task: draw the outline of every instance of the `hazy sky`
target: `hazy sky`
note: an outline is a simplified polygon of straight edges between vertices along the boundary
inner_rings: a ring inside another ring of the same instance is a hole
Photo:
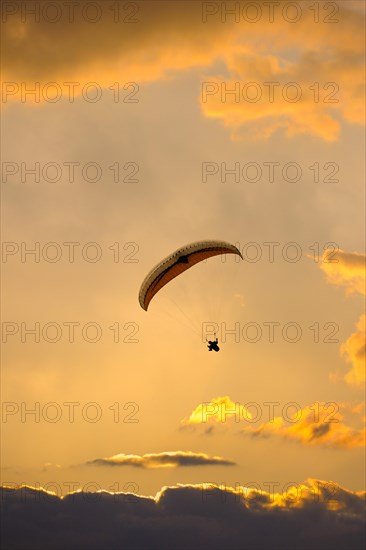
[[[2,314],[2,482],[13,487],[44,487],[60,496],[74,489],[124,491],[153,497],[165,486],[212,483],[257,488],[263,493],[283,493],[290,484],[306,484],[310,478],[355,492],[364,490],[365,275],[364,257],[364,2],[329,2],[105,2],[92,2],[6,2],[2,8],[2,265],[3,279]],[[221,239],[237,245],[245,259],[214,258],[193,268],[162,290],[145,313],[138,304],[138,292],[145,275],[157,262],[182,245],[204,239]],[[212,334],[215,326],[222,350],[209,354],[204,339]]]

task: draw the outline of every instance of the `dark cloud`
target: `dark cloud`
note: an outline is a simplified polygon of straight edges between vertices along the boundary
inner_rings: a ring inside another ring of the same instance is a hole
[[[142,468],[180,467],[189,466],[221,465],[228,466],[235,465],[235,462],[217,456],[211,457],[204,453],[199,453],[179,451],[155,453],[141,455],[132,455],[120,454],[107,458],[100,458],[87,462],[86,465],[111,466],[130,466]]]
[[[212,486],[184,486],[166,487],[154,498],[126,494],[96,493],[72,493],[62,499],[42,491],[29,488],[2,488],[3,550],[62,550],[67,549],[110,550],[181,550],[185,549],[290,550],[363,550],[365,541],[363,500],[361,493],[353,493],[333,484],[331,490],[328,482],[318,482],[316,494],[306,485],[297,501],[272,500],[268,493],[261,493],[247,498],[231,488],[224,489]]]

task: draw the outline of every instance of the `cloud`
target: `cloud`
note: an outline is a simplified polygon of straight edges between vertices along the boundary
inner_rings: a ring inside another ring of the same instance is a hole
[[[235,300],[236,299],[241,308],[242,308],[246,307],[245,298],[243,294],[237,293],[235,294],[234,295]]]
[[[237,48],[227,49],[225,59],[227,74],[207,74],[203,81],[203,96],[201,107],[205,116],[221,120],[231,131],[233,139],[267,139],[279,130],[284,130],[287,138],[306,133],[330,142],[339,138],[342,119],[350,123],[364,124],[363,81],[363,50],[364,32],[362,15],[348,9],[346,4],[339,4],[339,24],[316,24],[308,4],[297,2],[301,6],[302,18],[290,27],[284,17],[277,17],[274,24],[261,23],[246,27],[245,36],[237,39]],[[211,86],[208,96],[205,82]]]
[[[345,374],[344,378],[347,383],[351,385],[364,387],[366,376],[365,370],[366,360],[366,340],[365,336],[366,332],[366,315],[362,314],[356,326],[358,332],[354,332],[341,346],[341,355],[345,357],[346,361],[352,364],[352,368],[349,372]]]
[[[153,454],[135,455],[118,454],[108,458],[100,458],[87,462],[88,465],[109,466],[130,466],[149,469],[158,468],[166,468],[196,466],[215,465],[231,466],[236,464],[231,461],[218,456],[211,457],[204,453],[198,453],[182,451],[174,451],[172,452],[165,452]]]
[[[228,42],[227,30],[218,22],[207,27],[201,23],[201,4],[187,7],[186,2],[157,2],[152,5],[148,2],[136,2],[137,13],[132,15],[131,10],[121,9],[118,17],[112,2],[97,2],[102,11],[99,20],[93,24],[82,13],[80,3],[76,9],[73,21],[69,22],[68,8],[62,4],[62,19],[50,25],[42,16],[38,22],[31,16],[26,17],[26,22],[21,21],[22,14],[20,9],[13,15],[8,15],[3,26],[3,37],[7,47],[7,55],[3,62],[3,81],[29,82],[79,82],[80,86],[75,91],[77,95],[81,95],[81,87],[87,83],[96,81],[107,88],[123,78],[122,86],[127,81],[147,82],[167,78],[171,70],[182,71],[194,67],[210,65],[219,55],[222,45]],[[216,31],[214,41],[212,31]],[[15,96],[20,100],[20,92]],[[128,17],[131,21],[124,21]]]
[[[131,550],[171,549],[182,550],[187,548],[216,550],[224,548],[242,548],[246,550],[270,549],[277,550],[306,550],[313,548],[328,550],[358,550],[364,547],[364,493],[350,491],[332,482],[308,478],[303,484],[293,484],[279,491],[279,484],[271,483],[276,490],[244,487],[238,483],[235,487],[218,486],[208,483],[197,485],[177,485],[163,488],[155,497],[103,492],[91,493],[80,492],[72,493],[60,498],[48,492],[27,487],[1,489],[3,522],[3,546],[5,550],[18,549],[60,550],[64,548],[99,550],[105,548],[116,550],[122,547]]]
[[[181,421],[181,428],[194,427],[203,424],[206,426],[206,433],[212,433],[213,429],[222,426],[222,427],[226,425],[228,421],[234,421],[238,422],[242,419],[252,419],[252,415],[244,406],[237,402],[233,402],[228,395],[220,397],[213,398],[208,402],[201,403],[194,409],[188,418],[183,418]]]
[[[359,408],[355,409],[344,403],[340,404],[332,403],[315,403],[302,409],[297,410],[296,415],[292,418],[275,417],[273,420],[262,424],[257,427],[247,426],[241,430],[242,434],[257,437],[278,437],[307,445],[316,446],[325,446],[335,448],[355,448],[364,446],[366,432],[364,428],[355,428],[345,424],[343,411],[349,410],[355,414],[360,414]]]
[[[42,470],[44,472],[60,469],[62,468],[62,466],[56,463],[52,463],[48,462],[44,464]]]
[[[338,286],[345,287],[346,295],[357,294],[366,295],[366,255],[358,253],[348,253],[340,250],[335,253],[324,252],[320,266],[327,276],[327,281],[331,284]],[[365,350],[366,344],[365,333],[366,317],[363,313],[360,317],[356,326],[357,330],[341,345],[340,352],[347,362],[352,364],[352,368],[343,377],[346,382],[351,385],[364,387],[366,377],[365,368],[365,364],[366,355]],[[331,379],[335,380],[339,378],[337,373],[331,373]]]
[[[206,117],[221,120],[231,131],[233,140],[248,139],[268,139],[279,130],[285,131],[286,136],[290,138],[300,134],[308,134],[321,138],[326,141],[334,141],[338,139],[340,131],[340,124],[335,115],[339,109],[337,96],[339,85],[333,81],[338,76],[323,68],[320,60],[307,58],[316,56],[308,55],[296,62],[286,63],[286,67],[281,67],[281,59],[273,56],[265,56],[252,53],[237,56],[232,60],[230,70],[237,76],[228,78],[218,75],[208,76],[203,84],[204,98],[201,107]],[[314,82],[320,80],[320,74],[328,73],[327,82],[333,82],[328,91],[333,91],[337,106],[314,100]],[[211,95],[206,98],[206,86],[210,86]],[[308,69],[311,64],[312,72]]]
[[[32,89],[37,81],[41,84],[40,105],[44,102],[44,85],[56,81],[65,96],[70,86],[62,83],[78,82],[75,93],[78,98],[88,83],[97,81],[105,92],[123,77],[124,81],[142,83],[172,78],[175,73],[195,69],[201,71],[202,80],[218,85],[219,91],[206,102],[199,98],[203,115],[220,120],[231,132],[233,139],[266,139],[279,130],[284,130],[288,138],[304,133],[329,141],[335,141],[340,135],[340,122],[364,124],[363,88],[364,70],[363,66],[364,14],[355,8],[356,4],[337,3],[337,14],[323,12],[317,16],[307,2],[297,2],[300,12],[299,20],[291,23],[281,4],[277,4],[272,22],[268,2],[257,2],[261,15],[258,21],[249,23],[243,15],[247,2],[234,3],[237,15],[224,16],[225,4],[214,4],[219,10],[203,22],[204,5],[200,2],[137,2],[138,10],[135,23],[114,22],[112,9],[108,2],[98,4],[103,7],[101,17],[93,25],[84,18],[78,7],[72,24],[68,20],[68,9],[65,3],[61,20],[51,24],[43,19],[37,23],[30,15],[22,22],[20,9],[15,15],[7,16],[3,29],[7,55],[3,59],[3,81],[16,84],[8,99],[22,99],[21,81]],[[261,86],[261,96],[257,102],[231,96],[222,100],[221,83],[229,87],[256,81]],[[274,102],[267,96],[266,82],[276,82]],[[291,101],[295,88],[286,88],[289,82],[295,82],[301,92],[298,101]],[[327,14],[334,22],[315,21],[316,17],[324,18]],[[223,69],[219,74],[216,69],[219,62]]]
[[[327,276],[327,281],[331,284],[338,286],[342,286],[346,288],[346,294],[358,293],[365,296],[366,290],[366,280],[365,276],[366,272],[366,255],[354,252],[355,253],[350,253],[340,250],[334,253],[330,253],[327,251],[322,255],[320,266]]]
[[[194,429],[200,426],[205,426],[204,433],[211,434],[221,427],[227,429],[233,426],[233,422],[240,424],[240,433],[254,437],[279,437],[307,445],[320,446],[326,446],[336,448],[353,448],[365,446],[365,429],[353,427],[346,422],[345,415],[355,415],[357,424],[363,417],[363,403],[353,406],[348,403],[322,402],[316,402],[302,408],[294,403],[295,414],[286,414],[286,417],[274,416],[267,422],[259,424],[246,407],[237,402],[233,402],[229,396],[213,398],[210,402],[200,403],[193,411],[190,416],[181,420],[181,428],[186,429]]]

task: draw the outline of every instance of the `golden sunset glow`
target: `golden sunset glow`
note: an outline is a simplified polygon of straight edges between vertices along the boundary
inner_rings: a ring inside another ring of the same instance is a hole
[[[360,0],[279,1],[123,0],[85,1],[11,0],[1,3],[1,118],[2,320],[1,411],[2,415],[1,494],[4,550],[112,550],[116,549],[227,550],[358,550],[364,546],[366,262],[365,247],[365,3]]]

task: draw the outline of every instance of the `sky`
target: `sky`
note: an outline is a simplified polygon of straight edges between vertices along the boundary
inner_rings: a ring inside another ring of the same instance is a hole
[[[117,548],[122,539],[128,548],[220,548],[225,540],[229,548],[362,548],[364,541],[362,505],[365,492],[365,372],[364,3],[360,1],[318,2],[231,2],[169,1],[105,2],[3,2],[2,7],[2,188],[2,347],[1,378],[2,420],[1,477],[5,524],[4,548],[62,548],[72,539],[75,548]],[[144,276],[162,259],[187,243],[213,239],[237,245],[244,259],[232,255],[210,258],[173,280],[154,297],[146,313],[137,300]],[[217,335],[221,352],[208,352],[206,341]],[[83,522],[99,516],[90,532]]]

